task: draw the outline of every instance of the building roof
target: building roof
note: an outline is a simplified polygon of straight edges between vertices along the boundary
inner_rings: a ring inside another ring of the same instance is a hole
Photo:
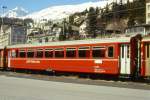
[[[129,28],[142,27],[150,27],[150,24],[142,24],[140,25],[136,25],[131,27],[127,27]]]
[[[145,37],[144,36],[142,40],[143,42],[150,41],[150,36],[146,36]]]
[[[6,47],[4,46],[0,46],[0,49],[4,49]]]

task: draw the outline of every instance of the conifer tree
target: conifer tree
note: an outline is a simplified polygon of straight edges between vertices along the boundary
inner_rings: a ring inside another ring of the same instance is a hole
[[[96,31],[97,17],[97,15],[95,9],[92,7],[90,7],[87,19],[88,19],[88,27],[87,25],[88,34],[92,37],[96,37],[97,36]]]

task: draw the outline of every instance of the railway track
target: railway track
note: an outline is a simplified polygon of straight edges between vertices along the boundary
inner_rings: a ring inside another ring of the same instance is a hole
[[[133,81],[130,79],[120,78],[118,79],[114,78],[110,78],[108,77],[107,79],[103,77],[89,77],[84,75],[74,74],[69,74],[59,73],[59,74],[57,73],[55,74],[43,72],[39,72],[35,71],[36,72],[26,71],[18,71],[14,72],[10,71],[0,71],[0,75],[3,75],[7,77],[11,77],[26,78],[39,80],[52,81],[68,83],[86,84],[91,85],[106,86],[115,87],[126,88],[139,89],[150,90],[150,81],[148,80],[139,80]]]

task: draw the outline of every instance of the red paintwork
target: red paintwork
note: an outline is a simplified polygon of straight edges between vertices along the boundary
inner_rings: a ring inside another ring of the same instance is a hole
[[[146,50],[145,46],[147,42],[141,42],[141,46],[142,44],[141,49],[141,76],[144,77],[145,77],[146,69],[146,61],[145,63],[146,57],[146,55],[145,48]]]
[[[146,75],[147,70],[146,67],[146,44],[150,44],[150,42],[149,38],[150,38],[148,35],[147,37],[144,37],[148,39],[144,41],[141,41],[141,73],[140,73],[142,77],[148,77],[150,76]],[[150,67],[149,65],[148,67]],[[149,72],[149,71],[148,70],[148,72]]]
[[[134,37],[132,37],[130,41],[131,51],[130,55],[132,56],[130,56],[131,62],[131,74],[132,76],[136,76],[137,78],[137,74],[139,77],[140,71],[139,73],[140,70],[139,66],[140,68],[140,62],[138,61],[142,60],[139,58],[141,58],[139,52],[140,49],[138,48],[141,48],[141,44],[140,43],[142,38],[140,34],[139,34]]]
[[[120,44],[118,43],[102,43],[98,44],[93,44],[87,45],[87,44],[72,46],[63,46],[65,48],[68,47],[77,47],[77,48],[81,46],[105,46],[107,51],[108,47],[107,49],[108,46],[113,46],[114,48],[114,57],[112,58],[107,57],[107,52],[106,55],[105,53],[106,57],[102,59],[92,59],[92,57],[84,59],[79,59],[78,57],[74,58],[66,58],[66,57],[58,59],[54,58],[49,58],[49,59],[42,57],[44,58],[10,58],[10,68],[27,69],[45,70],[51,70],[58,71],[71,72],[75,72],[92,73],[96,73],[109,74],[113,74],[118,75],[120,71],[119,64],[119,58],[120,50],[119,48]],[[54,47],[34,47],[35,49],[40,48],[56,48]],[[102,63],[97,64],[96,62],[95,64],[95,60],[103,61],[102,62]],[[18,48],[13,48],[8,51],[14,50],[18,50]],[[61,48],[62,46],[57,47],[57,48]],[[91,50],[90,54],[90,56],[92,52]],[[28,48],[23,48],[26,49]]]
[[[108,59],[102,60],[102,64],[95,64],[93,59],[87,60],[89,59],[71,59],[73,60],[67,59],[42,59],[44,60],[38,59],[25,59],[12,58],[10,62],[11,62],[10,66],[12,67],[10,68],[15,68],[28,69],[45,70],[51,69],[55,71],[59,71],[72,72],[78,72],[95,73],[112,74],[116,74],[120,73],[118,71],[119,66],[118,68],[118,60],[114,61],[112,61]]]
[[[4,65],[3,61],[4,57],[4,50],[2,48],[0,51],[0,67],[3,67]]]

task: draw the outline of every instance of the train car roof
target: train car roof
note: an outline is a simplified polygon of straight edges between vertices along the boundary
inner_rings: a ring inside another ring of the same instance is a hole
[[[150,43],[150,36],[145,36],[147,37],[143,37],[142,42],[148,42],[149,41]]]
[[[4,49],[6,47],[4,46],[0,46],[0,49]]]
[[[99,39],[101,38],[97,39],[93,39],[81,40],[67,41],[59,41],[55,42],[41,43],[26,44],[21,44],[15,45],[7,46],[7,48],[19,48],[32,47],[47,46],[60,46],[71,45],[75,45],[88,44],[103,43],[120,43],[118,42],[123,43],[131,42],[130,41],[131,37],[117,37],[113,38],[107,38]]]

